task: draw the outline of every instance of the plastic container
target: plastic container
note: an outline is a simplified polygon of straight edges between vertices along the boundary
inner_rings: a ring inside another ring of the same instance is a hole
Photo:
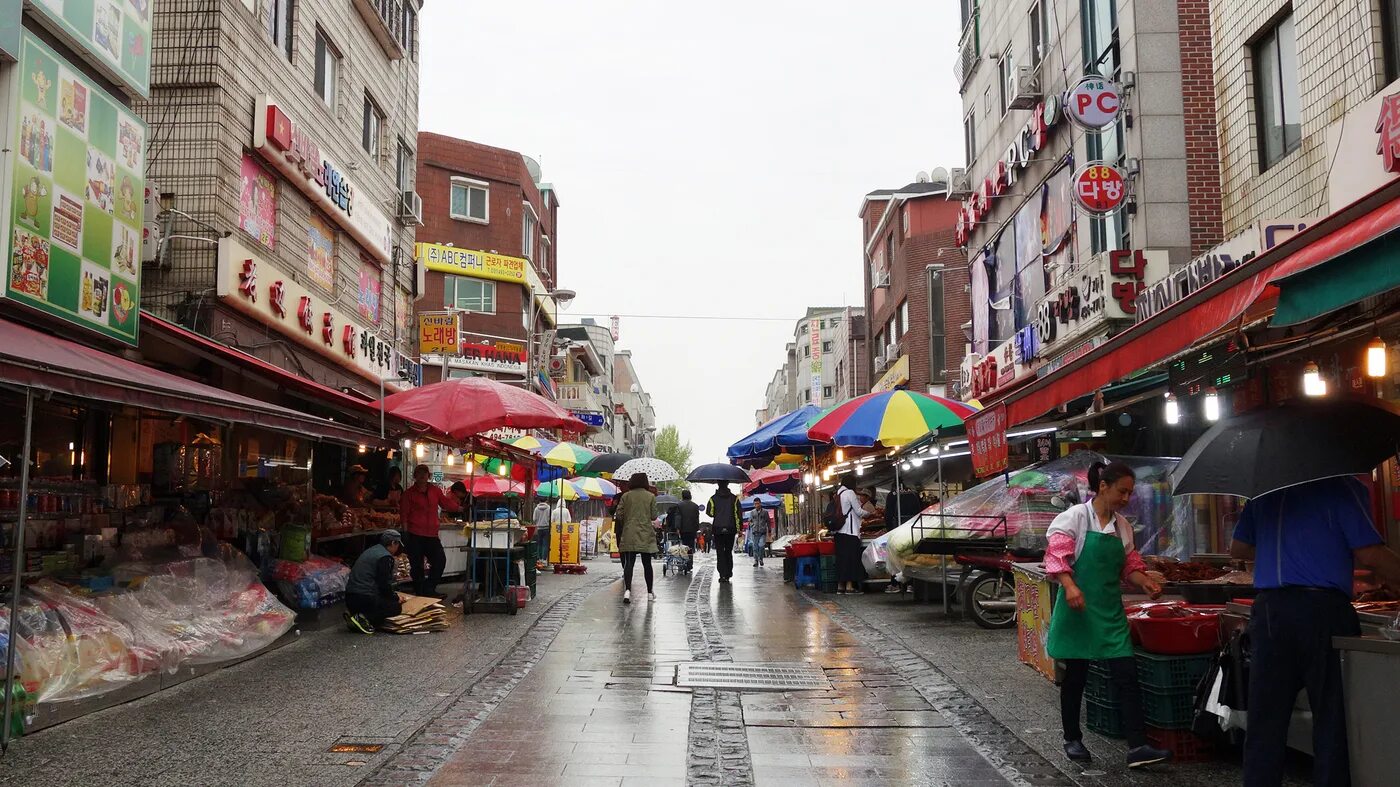
[[[1153,746],[1171,751],[1173,755],[1173,763],[1193,763],[1207,761],[1213,759],[1214,747],[1211,742],[1185,729],[1165,729],[1148,725],[1145,731],[1148,742]]]
[[[835,550],[835,542],[830,540],[825,540],[817,542],[818,554],[824,556],[834,556]]]
[[[1190,727],[1194,716],[1195,695],[1191,689],[1168,692],[1162,692],[1143,688],[1141,692],[1144,717],[1147,723],[1163,729],[1181,729]]]
[[[1172,656],[1149,653],[1139,648],[1135,653],[1139,682],[1143,688],[1163,692],[1184,691],[1194,691],[1201,679],[1210,668],[1212,661],[1212,655],[1190,656]]]
[[[1134,639],[1146,652],[1165,655],[1194,655],[1214,652],[1220,647],[1220,617],[1223,607],[1168,603],[1143,606],[1128,615]]]
[[[819,553],[819,546],[817,542],[796,542],[788,545],[787,550],[787,556],[799,558],[806,557],[816,557]]]
[[[1105,704],[1086,699],[1086,708],[1085,725],[1091,731],[1109,737],[1120,738],[1124,736],[1121,708],[1116,704]]]
[[[1085,695],[1086,701],[1095,702],[1101,705],[1117,707],[1119,703],[1116,689],[1107,676],[1090,671],[1086,682]]]

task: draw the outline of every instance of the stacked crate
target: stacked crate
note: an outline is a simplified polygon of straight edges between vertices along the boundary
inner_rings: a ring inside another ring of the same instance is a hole
[[[1136,648],[1135,653],[1147,738],[1152,745],[1170,750],[1178,762],[1203,761],[1211,756],[1211,744],[1191,733],[1197,684],[1211,667],[1211,655],[1187,656],[1170,656],[1154,654]],[[1110,681],[1107,667],[1099,661],[1091,665],[1085,692],[1086,725],[1091,731],[1110,737],[1124,737],[1121,701]]]
[[[820,590],[825,593],[833,593],[837,590],[836,567],[836,560],[834,555],[823,555],[819,557],[820,563]]]
[[[536,597],[536,586],[537,570],[536,565],[538,558],[538,544],[533,541],[523,542],[524,554],[523,560],[524,568],[523,584],[529,588],[531,600]]]

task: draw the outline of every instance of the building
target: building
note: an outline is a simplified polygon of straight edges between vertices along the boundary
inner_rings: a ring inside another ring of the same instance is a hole
[[[618,450],[638,456],[654,456],[657,429],[656,415],[650,394],[644,389],[632,360],[631,350],[622,350],[615,353],[613,371],[614,411],[614,429],[613,444]]]
[[[437,134],[419,133],[418,187],[423,203],[423,225],[419,230],[418,259],[427,272],[423,295],[417,306],[420,314],[452,312],[458,314],[461,342],[458,353],[425,352],[426,380],[439,380],[445,357],[450,377],[483,375],[538,383],[537,372],[542,368],[556,319],[555,286],[557,279],[557,220],[559,204],[554,187],[541,181],[538,164],[519,153]]]
[[[600,453],[627,451],[614,440],[618,430],[614,381],[617,355],[614,336],[610,328],[598,325],[593,319],[586,318],[579,323],[559,325],[554,345],[559,352],[550,359],[549,372],[554,379],[558,402],[591,427],[582,439],[586,447]]]
[[[794,340],[786,345],[784,361],[766,387],[764,407],[755,413],[759,425],[810,403],[824,408],[865,392],[867,384],[864,317],[864,309],[857,307],[809,307],[804,317],[795,323]]]
[[[915,391],[947,395],[950,381],[956,382],[967,344],[964,331],[971,312],[968,300],[966,258],[955,242],[954,233],[960,206],[948,199],[947,171],[939,170],[934,178],[924,176],[900,188],[876,190],[866,195],[860,212],[863,234],[865,299],[869,318],[868,378],[876,390],[889,390],[901,385]]]
[[[412,249],[420,211],[414,190],[418,95],[418,3],[314,0],[208,4],[186,0],[168,0],[147,5],[154,10],[149,97],[134,104],[147,124],[148,186],[140,307],[152,316],[142,334],[142,350],[152,354],[170,346],[234,371],[248,368],[250,356],[290,375],[365,400],[418,381],[412,305],[418,284]],[[227,354],[204,345],[205,338],[233,351]]]
[[[1088,351],[1134,319],[1132,293],[1223,239],[1220,215],[1221,174],[1218,168],[1212,42],[1206,27],[1210,12],[1205,0],[1158,2],[1110,0],[962,0],[964,28],[954,69],[962,95],[967,168],[950,174],[950,188],[963,203],[957,233],[969,256],[972,350],[960,372],[961,387],[968,396],[985,397],[1029,382],[1038,368]]]
[[[785,361],[775,372],[765,390],[765,407],[756,412],[756,421],[759,426],[797,408],[796,398],[796,344],[789,342],[785,348]]]

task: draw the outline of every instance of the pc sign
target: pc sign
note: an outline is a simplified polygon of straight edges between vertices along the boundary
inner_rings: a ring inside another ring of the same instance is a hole
[[[1111,80],[1096,76],[1088,76],[1082,79],[1067,92],[1065,102],[1065,110],[1072,122],[1086,130],[1098,130],[1108,127],[1116,121],[1122,109],[1122,92],[1120,86]]]

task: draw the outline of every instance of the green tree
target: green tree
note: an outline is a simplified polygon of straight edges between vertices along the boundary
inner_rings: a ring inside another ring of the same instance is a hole
[[[673,425],[666,425],[657,434],[654,452],[656,457],[670,464],[680,475],[682,480],[659,485],[673,490],[686,489],[690,485],[683,480],[691,471],[692,447],[688,442],[682,443],[677,427]]]

